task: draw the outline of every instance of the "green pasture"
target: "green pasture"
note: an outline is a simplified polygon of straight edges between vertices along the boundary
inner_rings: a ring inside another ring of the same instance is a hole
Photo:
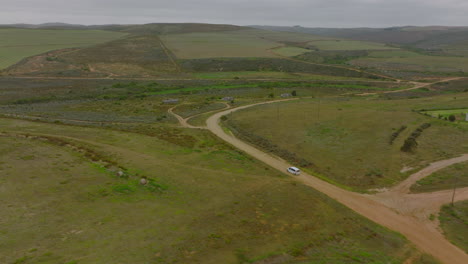
[[[281,45],[280,44],[271,40],[263,39],[256,35],[250,34],[247,31],[245,35],[242,31],[229,31],[227,32],[205,33],[194,33],[176,34],[162,35],[161,39],[174,54],[180,59],[193,59],[217,57],[274,57],[276,56],[267,50]]]
[[[291,57],[297,56],[307,52],[310,52],[310,50],[302,48],[294,47],[283,47],[275,49],[272,50],[273,52],[282,56]]]
[[[468,186],[468,162],[463,163],[455,164],[434,173],[420,180],[410,188],[412,192],[431,192],[435,191],[451,189],[455,186],[462,188]]]
[[[67,48],[82,47],[89,46],[113,40],[126,35],[122,33],[97,30],[50,30],[16,29],[0,29],[0,69],[10,66],[27,57],[40,54],[48,51]]]
[[[252,138],[254,144],[259,142],[261,138],[269,142],[272,149],[275,144],[279,149],[286,150],[311,163],[304,168],[340,184],[346,185],[356,190],[363,190],[393,185],[405,178],[408,174],[400,173],[403,167],[420,168],[433,161],[455,156],[468,152],[468,128],[417,113],[413,109],[434,107],[462,106],[468,104],[468,94],[459,94],[454,102],[452,95],[409,100],[393,100],[350,98],[345,97],[302,100],[255,107],[237,112],[228,117],[228,124],[232,124]],[[425,130],[417,140],[418,146],[414,153],[407,153],[399,151],[404,141],[413,131],[423,123],[432,123],[431,127]],[[409,127],[396,138],[392,145],[389,143],[391,135],[399,128],[404,125]]]
[[[463,108],[461,109],[454,109],[442,110],[438,110],[422,111],[422,113],[426,113],[434,117],[439,117],[439,116],[443,117],[447,117],[451,115],[458,115],[462,114],[463,115],[467,113],[468,113],[468,108]]]
[[[11,136],[0,138],[1,203],[0,208],[2,212],[0,262],[5,263],[204,263],[249,263],[274,258],[287,258],[313,262],[356,263],[403,263],[408,257],[418,253],[402,236],[374,224],[313,189],[292,182],[287,177],[221,142],[206,131],[164,128],[164,139],[133,133],[126,133],[103,129],[58,125],[7,119],[0,119],[1,131]],[[18,132],[61,137],[61,142],[28,139],[13,136]],[[98,160],[108,160],[128,173],[128,177],[119,177],[109,168],[103,167]],[[138,183],[143,175],[165,188],[156,190]],[[66,142],[87,151],[75,151],[62,143]]]
[[[390,50],[397,49],[388,46],[384,44],[378,43],[360,41],[346,40],[340,40],[328,40],[310,41],[309,44],[321,50]]]
[[[192,73],[191,75],[196,78],[203,79],[267,79],[286,79],[309,80],[339,80],[354,81],[352,80],[361,81],[375,81],[371,79],[359,78],[346,77],[327,75],[323,75],[307,73],[276,72],[274,71],[235,71],[231,72],[212,72]]]
[[[393,57],[391,53],[378,53],[376,57],[365,58],[361,58],[353,60],[350,63],[355,66],[370,67],[382,70],[413,71],[422,72],[444,72],[448,73],[453,72],[468,72],[468,58],[464,57],[437,56],[419,55],[420,56],[414,54],[405,52],[404,56],[399,56],[397,52]]]
[[[441,227],[446,237],[453,243],[468,253],[468,227],[467,229],[468,221],[468,201],[462,201],[454,204],[454,206],[449,205],[443,206],[439,216]]]

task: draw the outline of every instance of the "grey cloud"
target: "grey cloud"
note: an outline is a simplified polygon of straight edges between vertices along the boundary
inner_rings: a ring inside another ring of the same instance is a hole
[[[181,22],[227,23],[241,25],[255,24],[270,25],[298,25],[316,27],[381,27],[407,25],[468,25],[468,3],[463,0],[318,0],[239,0],[235,1],[217,0],[178,0],[168,1],[146,0],[17,0],[0,0],[0,23],[29,23],[60,22],[88,24],[129,23]]]

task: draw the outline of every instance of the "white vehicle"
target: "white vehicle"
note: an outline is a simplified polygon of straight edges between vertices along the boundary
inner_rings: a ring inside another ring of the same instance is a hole
[[[300,174],[300,170],[298,168],[294,167],[290,167],[287,169],[287,173],[288,172],[294,175],[298,175]]]

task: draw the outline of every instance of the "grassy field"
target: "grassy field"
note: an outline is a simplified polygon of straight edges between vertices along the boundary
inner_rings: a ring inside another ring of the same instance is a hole
[[[359,78],[345,77],[329,75],[322,75],[310,73],[299,73],[287,72],[265,71],[236,71],[232,72],[213,72],[191,73],[195,78],[204,79],[264,79],[282,79],[309,80],[328,80],[332,81],[334,80],[357,81],[371,81],[374,79]]]
[[[462,57],[436,56],[419,55],[419,56],[410,53],[406,53],[407,56],[400,56],[398,55],[390,57],[384,57],[391,55],[383,53],[386,55],[376,55],[379,57],[373,58],[362,58],[350,61],[353,66],[370,67],[383,70],[415,71],[424,72],[468,72],[468,58]]]
[[[455,185],[459,188],[468,186],[468,162],[456,164],[442,170],[438,171],[423,179],[419,181],[411,187],[411,192],[430,192],[434,191],[445,190],[453,188]]]
[[[468,101],[468,94],[458,94],[455,101],[452,95],[409,100],[398,100],[366,99],[339,97],[324,99],[309,99],[247,109],[229,116],[227,123],[233,130],[243,134],[255,144],[261,144],[269,151],[273,151],[278,154],[288,150],[284,155],[297,164],[334,182],[362,191],[367,189],[393,185],[404,178],[409,174],[399,172],[405,167],[421,168],[430,162],[468,152],[467,138],[468,128],[460,125],[422,115],[412,110],[416,109],[447,106],[454,107],[466,105]],[[407,153],[400,151],[404,141],[413,131],[425,122],[433,125],[424,131],[417,141],[418,146],[414,153]],[[408,127],[390,144],[391,135],[403,125]]]
[[[415,252],[401,236],[379,227],[312,189],[296,184],[269,168],[222,143],[205,131],[168,129],[165,133],[169,137],[178,138],[176,131],[194,139],[195,144],[190,147],[180,142],[102,129],[68,126],[4,119],[0,119],[3,135],[0,139],[0,169],[2,173],[0,198],[2,214],[0,259],[2,263],[108,263],[116,262],[139,263],[257,263],[262,260],[298,262],[369,263],[401,263]],[[16,132],[51,135],[46,140],[14,136]],[[155,184],[147,186],[138,185],[138,181],[145,175]],[[127,173],[128,177],[117,177],[115,173],[119,168]],[[425,258],[414,263],[436,263]]]
[[[322,40],[318,41],[312,41],[308,43],[320,50],[389,50],[396,49],[381,43],[376,43],[360,41],[344,40]]]
[[[40,30],[18,29],[0,29],[0,69],[3,69],[16,63],[22,59],[31,56],[43,53],[48,51],[68,48],[89,46],[117,39],[126,35],[123,33],[95,30]]]
[[[453,207],[449,205],[444,206],[441,211],[439,217],[443,231],[447,238],[453,243],[468,253],[468,201],[461,202],[457,202]]]
[[[310,50],[302,48],[294,47],[282,47],[280,48],[271,50],[273,51],[273,52],[282,56],[292,57],[300,55],[307,52],[310,52]]]
[[[73,77],[102,77],[141,77],[158,76],[179,71],[173,59],[173,55],[164,48],[156,35],[133,36],[133,35],[112,41],[78,49],[70,50],[62,50],[51,52],[30,58],[8,69],[4,74],[13,75],[46,76]]]
[[[276,56],[267,50],[281,45],[279,43],[261,38],[256,35],[251,35],[248,30],[246,34],[242,34],[242,31],[230,31],[228,32],[206,33],[197,33],[173,34],[161,36],[161,38],[170,50],[180,59],[191,59],[223,57],[274,57]]]
[[[468,112],[468,108],[464,108],[460,109],[454,109],[440,110],[422,111],[422,113],[426,113],[434,117],[441,118],[446,118],[450,116],[450,115],[454,115],[458,118],[456,119],[462,120],[464,121]]]

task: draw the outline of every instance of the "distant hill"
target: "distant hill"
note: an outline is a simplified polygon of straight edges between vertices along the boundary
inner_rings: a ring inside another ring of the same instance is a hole
[[[47,23],[35,25],[33,24],[12,24],[0,25],[0,28],[14,28],[37,29],[79,29],[102,30],[116,31],[135,34],[159,34],[180,33],[203,32],[233,31],[235,30],[246,29],[246,27],[232,25],[216,24],[192,23],[155,23],[139,25],[122,25],[118,24],[102,25],[80,25],[55,22],[53,23]]]
[[[255,28],[278,31],[294,32],[311,34],[329,37],[350,39],[355,40],[377,42],[389,44],[414,46],[415,48],[432,49],[440,48],[443,45],[453,45],[462,42],[468,41],[468,27],[451,27],[439,26],[417,27],[412,26],[383,28],[310,28],[298,26],[291,27],[273,26],[250,26]]]

